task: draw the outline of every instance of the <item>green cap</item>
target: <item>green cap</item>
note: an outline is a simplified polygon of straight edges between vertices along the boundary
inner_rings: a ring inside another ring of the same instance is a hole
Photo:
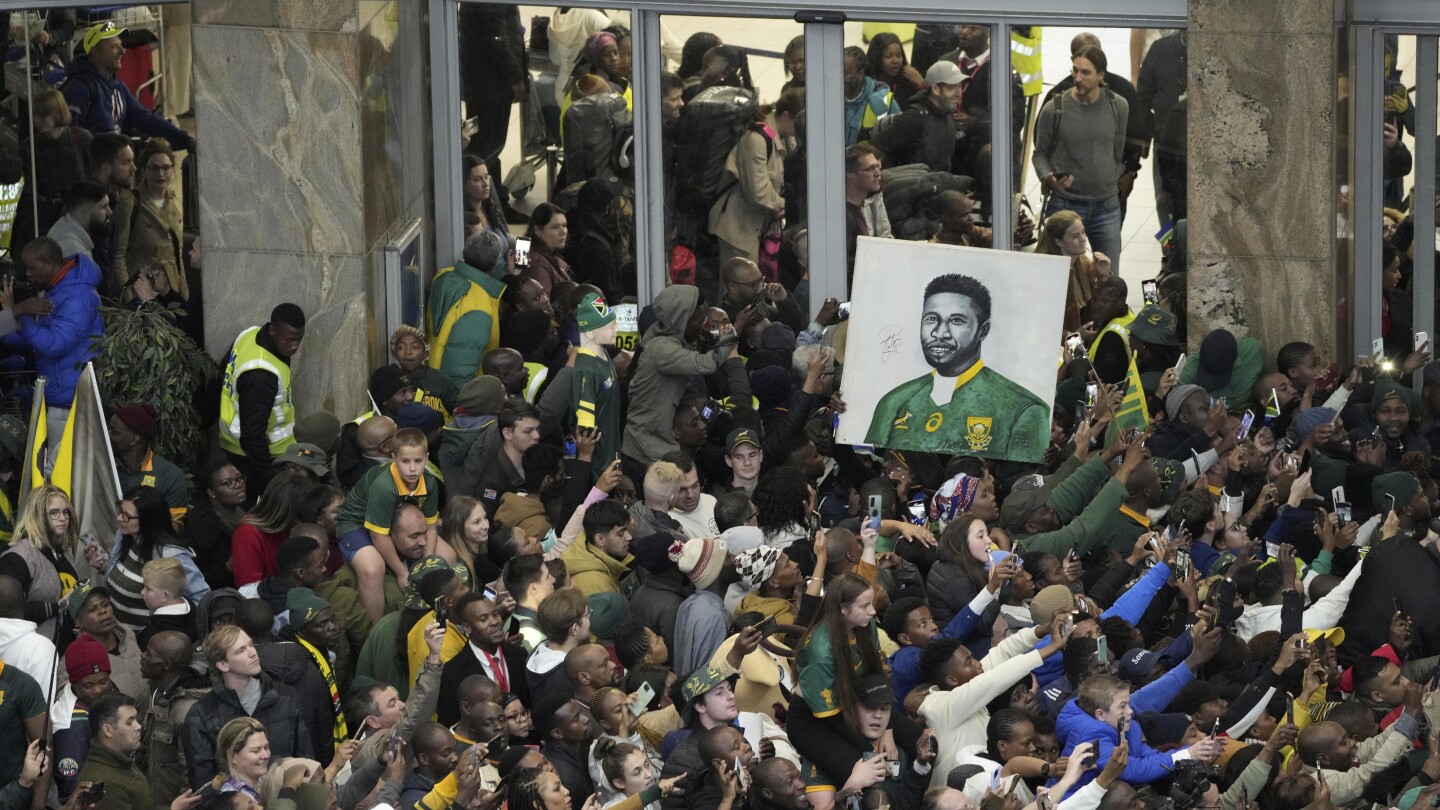
[[[1055,385],[1054,404],[1056,408],[1069,412],[1073,412],[1077,405],[1085,404],[1087,400],[1087,393],[1086,382],[1081,379],[1068,378]]]
[[[1156,470],[1161,487],[1160,499],[1161,503],[1169,503],[1175,498],[1186,483],[1186,477],[1183,465],[1176,460],[1164,458],[1153,458],[1152,462]]]
[[[1408,387],[1401,385],[1392,379],[1386,378],[1376,381],[1372,395],[1371,404],[1372,412],[1387,400],[1397,399],[1405,403],[1410,412],[1410,417],[1413,421],[1419,417],[1418,406],[1418,398],[1414,391]]]
[[[1317,452],[1312,452],[1310,463],[1312,474],[1311,487],[1318,497],[1324,500],[1329,500],[1330,494],[1336,486],[1340,486],[1345,483],[1348,464],[1341,460],[1335,459]],[[1332,502],[1331,509],[1335,508]]]
[[[1158,345],[1171,346],[1179,344],[1176,335],[1178,320],[1175,315],[1155,304],[1147,304],[1140,311],[1128,327],[1131,333],[1144,342]]]
[[[1403,509],[1415,496],[1420,490],[1420,481],[1410,472],[1397,471],[1376,476],[1372,481],[1371,491],[1375,512],[1383,512],[1389,509],[1388,496],[1393,497],[1396,510]]]
[[[409,581],[404,591],[402,600],[404,608],[424,611],[430,609],[430,605],[425,603],[419,592],[419,585],[422,579],[433,570],[454,569],[444,558],[434,555],[429,555],[411,564],[408,577]]]
[[[286,606],[289,613],[289,624],[293,627],[298,629],[307,626],[325,611],[331,608],[330,604],[309,588],[301,587],[295,587],[288,591],[286,597]]]
[[[695,671],[685,682],[682,689],[682,695],[686,703],[690,704],[722,683],[738,675],[724,676],[716,666],[708,665]]]
[[[88,583],[78,583],[70,592],[66,600],[66,608],[72,620],[78,619],[78,615],[83,608],[85,603],[92,594],[97,594],[109,597],[109,590],[104,586],[95,586]]]
[[[576,315],[579,331],[584,332],[593,331],[616,321],[616,315],[607,305],[602,296],[591,293],[585,296],[577,307]]]
[[[613,592],[601,592],[590,595],[587,599],[590,612],[590,620],[591,632],[599,639],[611,639],[615,631],[629,616],[629,604],[621,594]]]

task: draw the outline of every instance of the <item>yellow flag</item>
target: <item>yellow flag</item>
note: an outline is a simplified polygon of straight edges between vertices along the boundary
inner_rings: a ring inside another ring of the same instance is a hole
[[[26,460],[23,471],[20,491],[22,500],[31,489],[41,486],[46,482],[45,461],[48,428],[46,420],[47,407],[44,392],[47,381],[45,377],[38,377],[36,383],[36,388],[30,418],[26,449]]]

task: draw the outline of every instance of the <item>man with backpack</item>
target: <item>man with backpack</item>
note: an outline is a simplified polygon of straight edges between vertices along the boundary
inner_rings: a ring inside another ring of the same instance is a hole
[[[926,92],[916,94],[898,116],[891,116],[871,133],[870,145],[880,154],[886,168],[918,163],[925,164],[932,172],[949,172],[955,146],[956,132],[954,116],[960,97],[960,86],[966,77],[954,62],[940,61],[932,65],[925,75]]]
[[[95,134],[111,132],[162,137],[176,150],[195,150],[195,141],[189,134],[142,106],[131,91],[117,76],[126,49],[119,38],[128,31],[109,21],[93,25],[86,30],[83,39],[84,55],[75,60],[61,89],[72,112],[75,124]]]
[[[1042,108],[1037,121],[1033,164],[1047,191],[1048,199],[1044,211],[1046,217],[1060,210],[1074,210],[1082,219],[1093,250],[1110,257],[1114,274],[1119,274],[1121,210],[1120,180],[1127,172],[1124,160],[1129,109],[1126,100],[1105,87],[1107,57],[1098,47],[1084,47],[1072,56],[1074,88],[1057,95]]]

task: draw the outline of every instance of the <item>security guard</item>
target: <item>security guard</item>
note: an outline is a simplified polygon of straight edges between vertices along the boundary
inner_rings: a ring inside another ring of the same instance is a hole
[[[273,460],[295,441],[293,434],[296,419],[292,393],[290,360],[300,347],[305,332],[305,316],[300,307],[292,303],[283,303],[273,309],[268,324],[244,330],[237,338],[227,360],[220,406],[219,438],[222,449],[254,486],[250,497],[257,498],[274,474]]]

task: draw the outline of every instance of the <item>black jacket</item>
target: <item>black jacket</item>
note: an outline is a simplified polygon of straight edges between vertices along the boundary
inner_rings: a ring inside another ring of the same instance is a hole
[[[681,774],[688,774],[682,784],[685,788],[685,795],[677,791],[662,799],[662,809],[667,810],[681,810],[690,806],[687,797],[691,790],[695,789],[709,769],[701,757],[698,748],[700,739],[704,730],[697,721],[693,721],[683,728],[670,732],[661,747],[663,753],[670,736],[684,736],[664,757],[664,764],[660,778],[665,779],[673,778]]]
[[[233,529],[226,527],[212,505],[209,498],[203,496],[195,499],[195,506],[188,511],[182,537],[195,552],[195,561],[210,588],[234,588],[233,572],[227,567],[230,557]]]
[[[1180,31],[1157,40],[1151,46],[1143,61],[1135,89],[1139,105],[1131,107],[1133,118],[1137,118],[1142,138],[1153,139],[1158,137],[1171,111],[1187,93],[1188,65],[1186,32]],[[1113,89],[1115,76],[1107,75],[1106,81]]]
[[[1410,616],[1433,616],[1440,611],[1440,554],[1412,539],[1399,538],[1372,545],[1338,626],[1345,631],[1347,643],[1336,649],[1342,666],[1347,666],[1388,641],[1390,618],[1394,610],[1392,600],[1398,594],[1402,600],[1401,606]],[[1409,658],[1414,659],[1440,654],[1440,628],[1432,622],[1416,622]]]
[[[899,116],[871,138],[871,146],[880,152],[885,168],[914,164],[924,164],[932,171],[949,173],[955,147],[956,129],[953,116],[938,109],[931,101],[928,92],[915,95]]]
[[[511,104],[514,100],[513,85],[529,79],[525,63],[524,32],[517,4],[461,4],[458,14],[459,39],[466,51],[467,58],[462,61],[460,75],[462,98],[472,104]]]
[[[595,789],[588,770],[588,757],[580,756],[573,745],[549,740],[541,747],[541,752],[554,767],[562,783],[569,791],[571,796],[589,796]]]
[[[330,732],[334,721],[333,706],[328,687],[308,651],[293,641],[256,643],[263,671],[291,690],[298,700],[302,718],[311,732],[318,761],[327,762],[333,753],[333,736]]]
[[[642,568],[637,568],[635,574],[640,585],[630,597],[631,615],[661,635],[670,649],[675,650],[675,621],[680,605],[694,590],[689,584],[670,581]]]
[[[448,491],[473,496],[481,502],[492,522],[501,498],[504,494],[525,489],[524,478],[503,451],[504,442],[496,423],[491,425],[471,447],[464,460],[464,478]]]
[[[211,693],[201,698],[187,715],[182,738],[187,766],[188,783],[196,790],[218,773],[215,745],[219,731],[228,721],[244,716],[252,716],[264,725],[273,757],[316,757],[311,734],[301,715],[300,703],[292,689],[262,674],[260,678],[262,693],[254,714],[247,714],[235,692],[220,683],[215,684]]]
[[[486,674],[471,645],[467,644],[444,664],[440,684],[440,694],[449,696],[458,695],[460,685],[468,676],[476,674]],[[526,706],[532,705],[526,674],[526,654],[522,648],[505,642],[500,648],[504,656],[509,683],[506,691],[518,695],[522,704]],[[460,718],[458,699],[441,700],[437,706],[437,720],[447,726],[453,726]]]
[[[1213,449],[1213,441],[1203,430],[1187,426],[1175,421],[1165,421],[1158,426],[1147,443],[1155,458],[1164,458],[1183,462],[1192,459],[1192,453],[1199,454]]]

